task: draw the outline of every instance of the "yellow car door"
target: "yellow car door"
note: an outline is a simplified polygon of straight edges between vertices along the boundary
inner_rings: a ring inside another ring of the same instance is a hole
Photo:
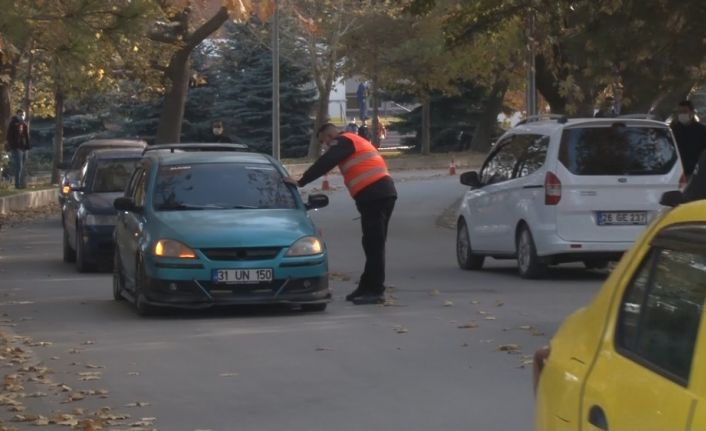
[[[694,388],[699,386],[702,377],[699,367],[695,367],[694,356],[698,349],[699,333],[703,336],[701,316],[706,295],[706,226],[681,224],[664,229],[655,236],[636,273],[630,278],[625,278],[612,307],[602,345],[587,378],[581,404],[581,430],[656,431],[687,430],[692,424],[697,397]]]

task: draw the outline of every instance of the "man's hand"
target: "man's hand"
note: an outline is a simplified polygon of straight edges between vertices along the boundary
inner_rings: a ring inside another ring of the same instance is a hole
[[[296,187],[299,187],[298,181],[293,178],[294,177],[289,176],[288,177],[284,177],[283,180],[286,184],[288,184],[292,185]]]

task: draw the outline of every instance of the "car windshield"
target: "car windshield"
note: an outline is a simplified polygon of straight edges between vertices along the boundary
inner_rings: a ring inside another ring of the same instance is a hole
[[[620,124],[607,127],[592,127],[569,129],[564,131],[560,149],[559,160],[570,172],[576,175],[657,175],[669,173],[677,160],[677,151],[667,128],[647,127],[627,127]]]
[[[154,192],[153,201],[154,208],[159,211],[192,210],[225,209],[289,209],[296,208],[296,201],[292,190],[284,183],[281,175],[273,165],[236,163],[205,163],[165,166],[160,167]]]
[[[133,159],[101,160],[97,161],[89,188],[91,192],[98,193],[105,193],[120,192],[124,191],[129,180],[134,170],[139,158]]]

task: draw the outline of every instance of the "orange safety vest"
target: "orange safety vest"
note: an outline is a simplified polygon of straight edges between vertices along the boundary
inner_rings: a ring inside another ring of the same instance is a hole
[[[355,198],[358,193],[368,186],[385,177],[390,176],[385,161],[374,146],[367,140],[353,133],[346,132],[341,135],[351,140],[354,144],[355,152],[350,156],[340,162],[338,166],[344,178],[345,185],[348,189],[351,196]]]

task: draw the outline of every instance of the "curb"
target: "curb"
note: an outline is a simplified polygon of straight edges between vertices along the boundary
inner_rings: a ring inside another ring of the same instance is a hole
[[[4,215],[12,211],[24,210],[46,206],[57,201],[58,195],[58,189],[54,188],[52,189],[24,192],[18,194],[0,198],[0,215]]]

